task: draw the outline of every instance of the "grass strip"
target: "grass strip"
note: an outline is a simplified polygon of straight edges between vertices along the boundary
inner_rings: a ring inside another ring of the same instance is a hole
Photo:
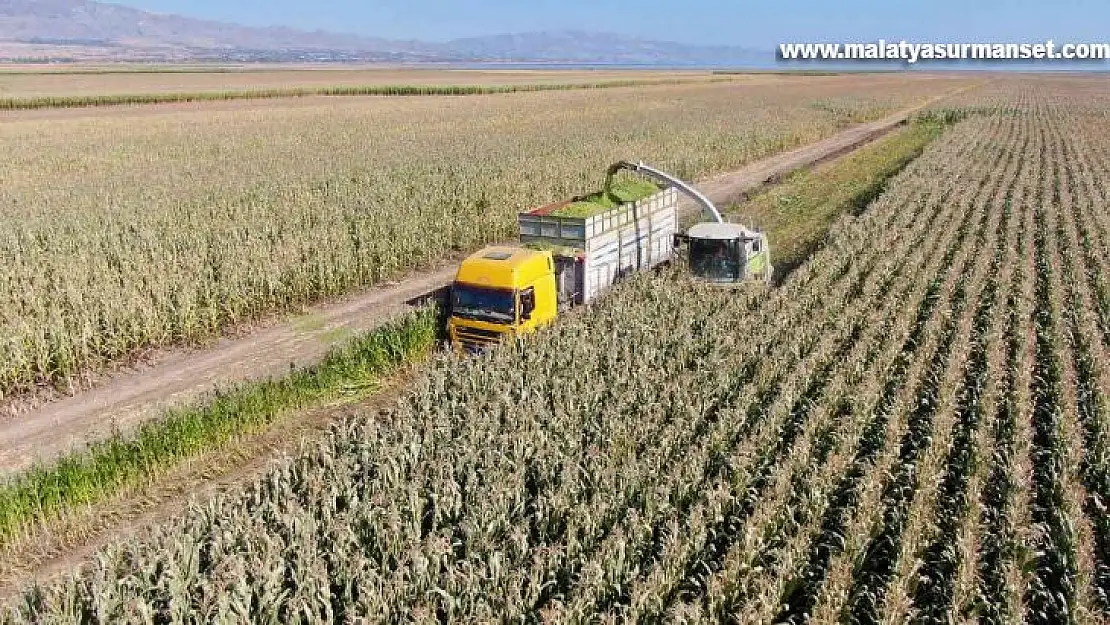
[[[776,277],[780,281],[824,243],[826,235],[833,222],[843,214],[859,215],[871,202],[884,192],[886,183],[920,155],[928,145],[959,119],[959,115],[944,111],[919,115],[904,127],[831,163],[811,169],[803,169],[786,176],[782,182],[759,192],[743,204],[730,207],[726,212],[746,224],[766,231],[771,240]]]
[[[381,379],[405,364],[428,354],[437,343],[440,321],[436,308],[424,308],[362,335],[332,350],[319,365],[296,370],[281,378],[247,383],[217,394],[198,405],[170,410],[163,418],[145,423],[129,436],[118,434],[52,462],[35,467],[0,484],[0,547],[40,523],[63,516],[67,510],[100,501],[126,488],[152,478],[183,459],[226,446],[240,436],[263,429],[287,412],[351,395],[364,396],[374,391]]]
[[[124,105],[145,105],[156,104],[322,96],[453,96],[488,95],[527,92],[581,90],[612,88],[728,82],[733,79],[717,77],[693,79],[634,79],[573,83],[555,83],[488,85],[369,85],[279,88],[171,93],[144,93],[29,97],[0,99],[0,110],[25,110],[59,108],[79,108]]]

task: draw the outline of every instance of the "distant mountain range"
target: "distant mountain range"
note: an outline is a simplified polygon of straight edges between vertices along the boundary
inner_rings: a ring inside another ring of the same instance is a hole
[[[384,39],[317,31],[311,32],[280,27],[258,28],[144,11],[123,5],[85,0],[0,0],[0,59],[147,60],[193,60],[284,61],[311,60],[406,62],[459,62],[612,63],[672,65],[739,65],[774,61],[772,53],[736,47],[689,45],[648,40],[614,34],[577,31],[522,33],[460,39],[442,43]]]

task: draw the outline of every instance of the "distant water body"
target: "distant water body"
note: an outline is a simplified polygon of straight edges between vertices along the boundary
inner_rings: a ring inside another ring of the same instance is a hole
[[[743,71],[864,72],[910,70],[917,71],[1012,71],[1035,72],[1058,71],[1083,72],[1105,72],[1110,70],[1110,65],[1100,62],[1076,63],[1006,63],[948,62],[920,63],[914,66],[895,63],[842,63],[796,62],[789,63],[772,61],[762,62],[757,61],[740,64],[650,64],[628,63],[558,63],[514,62],[444,63],[422,63],[417,65],[425,67],[431,65],[447,69],[478,70],[514,69],[521,70],[564,70],[579,71],[602,70],[686,71]]]
[[[668,64],[607,63],[546,63],[524,62],[486,62],[484,63],[454,63],[434,64],[439,67],[450,69],[481,70],[500,69],[541,70],[575,70],[579,71],[598,70],[642,70],[665,71],[688,70],[738,70],[775,69],[781,66],[772,63],[736,65]],[[429,63],[420,63],[425,67]]]

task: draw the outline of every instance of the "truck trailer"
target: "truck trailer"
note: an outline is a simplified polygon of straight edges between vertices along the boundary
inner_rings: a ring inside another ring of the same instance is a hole
[[[506,337],[526,334],[552,321],[562,312],[595,299],[626,275],[658,266],[673,258],[675,237],[678,232],[677,192],[669,187],[643,199],[620,205],[610,210],[586,217],[563,216],[556,213],[571,202],[562,202],[517,215],[520,246],[489,246],[469,256],[460,266],[451,291],[451,312],[448,329],[451,341],[457,347],[473,351],[482,349]]]

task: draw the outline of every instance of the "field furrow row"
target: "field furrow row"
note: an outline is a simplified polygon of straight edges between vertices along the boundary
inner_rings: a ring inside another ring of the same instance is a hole
[[[912,338],[903,345],[901,354],[894,368],[887,374],[885,387],[868,423],[861,448],[847,473],[841,478],[833,495],[833,503],[820,524],[820,531],[813,536],[815,541],[810,548],[810,563],[801,577],[791,584],[791,589],[783,597],[784,612],[779,615],[780,619],[798,620],[812,609],[831,559],[844,547],[844,540],[852,535],[843,529],[849,518],[845,514],[858,508],[868,508],[867,504],[853,506],[851,502],[862,493],[858,481],[871,474],[867,469],[882,450],[881,442],[887,439],[886,427],[891,426],[888,421],[892,414],[898,414],[895,402],[912,361],[908,357],[918,346],[920,338]],[[978,207],[978,212],[966,207],[965,219],[977,212],[985,219],[989,216],[984,206],[987,202],[968,197],[962,202]],[[949,264],[953,259],[948,257],[941,275],[947,275],[949,282],[947,289],[951,292],[957,275]],[[993,185],[984,186],[985,181],[995,177],[993,172],[980,181],[980,195],[989,196]],[[919,358],[910,379],[916,379],[924,366]],[[836,585],[844,582],[842,577],[835,580],[832,595],[838,593]],[[979,223],[975,229],[981,242],[983,223]],[[892,432],[905,426],[898,425],[896,420]],[[939,277],[934,283],[934,288],[940,285]],[[897,402],[907,401],[904,397]]]
[[[997,326],[1002,320],[997,313],[1002,293],[1009,284],[1008,268],[1012,266],[1011,232],[1013,223],[1011,206],[1007,200],[1016,170],[1012,162],[1007,168],[1007,178],[988,201],[993,208],[997,227],[986,284],[979,297],[972,323],[962,382],[955,395],[954,424],[942,469],[942,479],[936,480],[935,494],[927,487],[915,498],[922,506],[911,514],[900,559],[900,570],[890,602],[892,606],[888,614],[901,620],[911,619],[916,622],[935,622],[949,618],[954,609],[956,588],[963,561],[971,555],[961,548],[960,536],[966,529],[972,506],[980,462],[986,442],[980,435],[984,418],[993,402],[991,381],[991,356],[996,353]],[[918,478],[926,485],[935,483],[921,471]],[[934,448],[943,449],[938,439]]]
[[[1063,415],[1063,376],[1058,347],[1058,301],[1053,286],[1054,272],[1050,261],[1049,232],[1046,214],[1051,206],[1051,192],[1045,194],[1045,182],[1049,176],[1048,149],[1044,127],[1037,125],[1037,139],[1031,150],[1036,166],[1031,176],[1034,180],[1034,208],[1035,306],[1033,312],[1035,344],[1030,393],[1032,404],[1031,424],[1033,435],[1031,454],[1033,474],[1033,490],[1030,505],[1034,532],[1030,546],[1036,554],[1036,564],[1025,598],[1027,620],[1032,623],[1063,623],[1073,621],[1077,606],[1076,528],[1069,513],[1069,494],[1066,487],[1067,475],[1066,441],[1061,430]]]
[[[1068,488],[1073,498],[1081,497],[1081,507],[1087,517],[1075,519],[1080,539],[1080,571],[1084,613],[1106,611],[1110,588],[1110,518],[1102,502],[1110,500],[1110,469],[1107,456],[1104,399],[1099,383],[1101,364],[1096,359],[1097,337],[1093,345],[1090,338],[1098,336],[1086,270],[1080,275],[1075,261],[1085,262],[1078,239],[1074,219],[1077,210],[1071,171],[1078,169],[1078,163],[1068,158],[1066,137],[1054,122],[1048,125],[1053,141],[1053,205],[1057,208],[1048,215],[1049,228],[1053,235],[1048,241],[1055,281],[1054,289],[1065,296],[1070,305],[1061,306],[1061,324],[1059,342],[1062,351],[1065,386],[1065,429],[1069,436],[1069,464],[1072,481],[1083,484]]]

